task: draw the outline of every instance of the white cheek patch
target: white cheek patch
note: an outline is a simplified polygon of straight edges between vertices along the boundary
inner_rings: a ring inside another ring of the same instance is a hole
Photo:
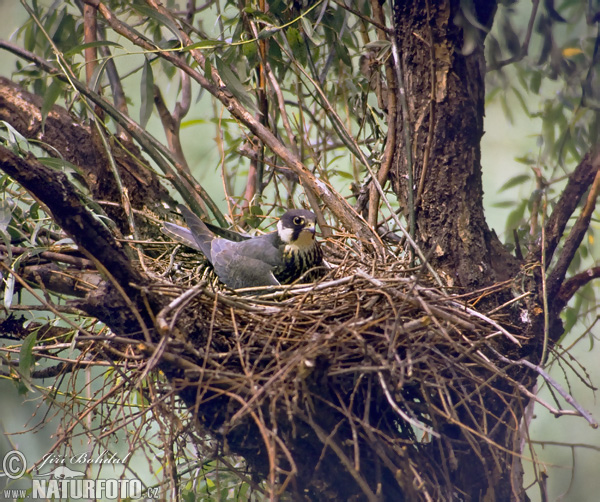
[[[291,242],[293,237],[293,229],[291,228],[283,228],[283,226],[281,220],[277,223],[278,234],[281,240],[286,244]]]

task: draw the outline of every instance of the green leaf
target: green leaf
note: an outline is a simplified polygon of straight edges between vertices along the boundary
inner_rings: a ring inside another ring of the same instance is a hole
[[[502,185],[498,191],[498,192],[502,192],[509,189],[521,184],[525,182],[530,180],[530,176],[527,174],[522,174],[513,177],[508,180],[507,182]]]
[[[210,81],[213,82],[212,74],[212,70],[213,66],[211,60],[207,57],[205,60],[204,72],[204,76]]]
[[[264,213],[259,205],[254,204],[249,207],[249,212],[244,216],[244,220],[247,224],[253,228],[258,228],[262,222],[262,218],[260,218]]]
[[[135,4],[131,6],[141,14],[150,18],[157,22],[160,25],[165,27],[175,35],[178,39],[181,45],[183,45],[183,40],[181,37],[180,30],[177,24],[168,17],[158,12],[154,9],[150,7],[140,4]]]
[[[5,121],[0,121],[0,126],[6,127],[7,135],[3,136],[6,140],[8,148],[13,152],[17,154],[21,152],[25,152],[29,150],[29,143],[27,139],[22,135],[9,123]]]
[[[347,46],[340,43],[336,43],[335,46],[335,50],[337,55],[344,64],[349,67],[352,68],[352,63],[350,55]]]
[[[256,112],[257,110],[256,106],[250,95],[236,74],[218,57],[215,57],[215,63],[218,71],[227,88],[249,111]]]
[[[5,281],[5,286],[3,296],[3,305],[6,310],[10,310],[12,306],[13,296],[14,296],[15,278],[14,274],[9,274]],[[7,240],[3,239],[5,242]]]
[[[97,92],[100,86],[99,84],[102,76],[107,65],[109,61],[108,57],[95,67],[91,77],[89,85],[91,89]]]
[[[538,71],[534,71],[532,75],[531,76],[530,83],[529,88],[530,86],[530,91],[534,93],[535,94],[539,94],[539,91],[541,86],[542,76],[542,72]]]
[[[279,31],[278,27],[277,29],[265,29],[260,32],[259,33],[257,38],[260,40],[264,40],[269,38],[271,37]]]
[[[291,49],[293,54],[303,67],[307,65],[307,52],[306,45],[302,36],[300,32],[297,28],[291,27],[286,30],[286,37]]]
[[[41,110],[42,122],[42,129],[44,129],[45,122],[49,112],[55,103],[59,96],[62,91],[62,84],[58,79],[54,79],[46,91],[44,95],[44,99]]]
[[[565,321],[564,329],[564,333],[569,333],[570,331],[577,322],[579,318],[578,312],[579,308],[572,308],[568,307],[563,311],[562,316]]]
[[[142,128],[145,128],[153,111],[154,103],[154,80],[153,73],[150,61],[146,58],[143,67],[141,81],[141,89],[140,124]]]
[[[64,53],[64,57],[68,57],[84,51],[85,49],[106,46],[110,46],[118,48],[123,49],[123,46],[115,42],[109,41],[95,41],[78,45],[70,49]]]
[[[190,51],[196,49],[212,49],[228,45],[224,42],[217,40],[206,39],[208,40],[203,40],[184,47],[180,51]]]
[[[10,204],[8,200],[0,200],[0,232],[7,232],[9,223],[12,219],[13,210],[13,206]]]
[[[183,495],[182,493],[182,498],[183,502],[195,502],[196,499],[195,496],[194,492],[190,491],[184,491]]]
[[[495,203],[494,202],[491,206],[493,207],[500,208],[507,208],[512,207],[515,205],[515,201],[500,201]]]
[[[528,117],[532,116],[526,101],[522,95],[516,88],[512,88],[513,91],[519,102],[520,103],[523,110]]]
[[[258,49],[257,45],[255,41],[250,41],[242,44],[242,53],[247,59],[250,65],[254,66],[258,64]]]
[[[517,208],[510,213],[507,219],[506,224],[506,230],[509,231],[519,227],[522,222],[523,224],[523,218],[525,210],[527,205],[527,201],[523,201]]]
[[[33,354],[32,350],[36,343],[37,339],[37,331],[34,331],[27,336],[23,342],[20,350],[19,361],[19,373],[25,380],[29,379],[31,375],[31,371],[34,366],[35,362],[35,358]]]
[[[71,170],[77,173],[81,176],[85,176],[85,171],[80,167],[69,162],[61,158],[47,157],[39,157],[37,160],[45,166],[55,170],[67,172],[67,173]]]
[[[342,178],[352,181],[356,180],[355,179],[353,174],[346,171],[338,170],[334,170],[332,174],[336,175]]]
[[[502,34],[502,38],[509,52],[513,56],[520,54],[521,48],[521,43],[519,37],[515,31],[508,17],[504,17],[501,22],[500,29]]]
[[[502,94],[501,94],[499,98],[502,109],[507,120],[512,124],[514,123],[514,119],[513,115],[512,110],[507,101],[506,94],[504,93]]]

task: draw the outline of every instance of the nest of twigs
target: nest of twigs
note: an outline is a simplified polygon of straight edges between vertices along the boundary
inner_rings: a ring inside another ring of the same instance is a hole
[[[317,282],[239,294],[218,288],[199,271],[200,283],[189,285],[190,273],[181,274],[180,284],[170,283],[157,286],[174,300],[157,317],[168,334],[176,324],[179,330],[171,347],[190,363],[172,380],[204,425],[223,439],[241,438],[236,451],[247,456],[252,449],[265,457],[267,479],[286,487],[300,463],[314,462],[315,469],[327,467],[327,454],[344,466],[357,483],[367,492],[375,464],[394,472],[401,466],[412,482],[391,478],[411,500],[441,500],[462,451],[472,448],[484,437],[492,451],[504,449],[493,440],[503,427],[519,428],[511,411],[522,392],[506,370],[508,360],[502,355],[521,345],[508,322],[516,305],[510,302],[491,313],[477,311],[487,296],[511,288],[509,283],[470,294],[445,290],[425,267],[413,268],[401,260],[385,260],[347,248],[342,241],[332,240],[326,247],[326,257],[333,267]],[[299,435],[311,433],[321,441],[324,449],[308,459],[295,445]],[[429,467],[432,459],[447,456],[447,473]]]

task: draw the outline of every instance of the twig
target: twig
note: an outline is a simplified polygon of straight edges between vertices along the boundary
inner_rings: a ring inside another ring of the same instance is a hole
[[[517,361],[509,359],[497,352],[494,348],[490,347],[499,359],[506,363],[514,365],[524,366],[529,368],[537,373],[553,388],[575,409],[578,414],[586,420],[590,424],[592,428],[597,429],[599,425],[589,412],[588,412],[580,405],[575,400],[570,394],[539,365],[534,364],[524,358]],[[569,412],[564,410],[550,410],[555,414],[569,414]],[[548,405],[545,405],[549,410]]]
[[[389,390],[381,372],[377,372],[378,378],[385,395],[388,402],[392,408],[401,418],[422,431],[430,434],[435,437],[439,438],[441,437],[439,433],[419,422],[410,417],[404,412],[400,409],[394,400]]]
[[[360,487],[367,498],[371,502],[377,502],[380,500],[371,489],[359,472],[355,469],[351,460],[346,455],[341,447],[336,442],[329,438],[325,431],[314,421],[310,415],[306,417],[302,417],[313,429],[321,442],[326,446],[330,447]]]
[[[509,64],[520,61],[527,56],[530,42],[539,6],[539,0],[532,0],[532,8],[526,34],[522,45],[518,53],[511,57],[496,63],[488,68],[488,72],[498,70]]]
[[[392,42],[392,52],[394,60],[394,68],[396,72],[396,78],[400,99],[404,136],[404,146],[408,178],[407,191],[407,200],[409,215],[409,236],[414,240],[416,228],[416,213],[414,193],[414,170],[412,154],[412,129],[409,114],[408,102],[406,95],[406,89],[403,74],[401,57],[395,37]]]
[[[487,316],[489,316],[494,314],[512,304],[519,301],[524,298],[531,295],[533,293],[531,292],[526,292],[516,297],[493,309],[488,312],[487,311]]]
[[[176,316],[172,319],[171,324],[167,322],[166,318],[169,313],[175,309],[179,309],[181,308],[203,289],[206,284],[205,280],[201,282],[192,288],[186,291],[168,304],[168,305],[161,310],[156,317],[156,324],[160,332],[164,335],[170,333],[176,321]]]

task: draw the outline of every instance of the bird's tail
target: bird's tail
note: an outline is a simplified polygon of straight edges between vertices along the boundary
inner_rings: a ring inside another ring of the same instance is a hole
[[[189,228],[189,230],[197,246],[191,246],[200,250],[210,261],[212,260],[211,253],[211,245],[212,241],[215,237],[215,234],[210,231],[203,221],[199,218],[189,209],[182,205],[178,205],[178,208],[181,212]]]
[[[179,243],[202,252],[195,240],[194,237],[189,229],[170,222],[163,222],[163,226],[161,230],[163,233],[175,241]]]

